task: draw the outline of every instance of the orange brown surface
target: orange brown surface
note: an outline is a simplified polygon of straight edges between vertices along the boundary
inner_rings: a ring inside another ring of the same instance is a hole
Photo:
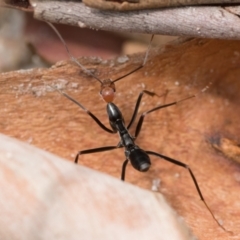
[[[117,90],[115,103],[121,109],[127,123],[129,123],[137,97],[141,90],[145,89],[156,92],[160,95],[168,91],[167,96],[162,98],[144,96],[140,112],[146,111],[157,105],[177,100],[199,92],[211,82],[211,86],[209,90],[192,99],[148,115],[136,143],[144,149],[154,151],[179,160],[189,165],[195,174],[205,199],[217,218],[222,222],[225,228],[233,232],[232,236],[218,227],[200,200],[192,181],[187,171],[157,158],[151,157],[152,167],[148,173],[138,173],[129,165],[127,169],[126,181],[147,189],[151,188],[153,179],[161,178],[160,190],[171,204],[185,220],[199,239],[237,239],[240,234],[239,227],[240,223],[239,190],[239,165],[215,148],[222,138],[235,142],[239,142],[239,107],[240,43],[236,41],[198,40],[194,39],[153,51],[145,67],[123,80],[116,83]],[[119,136],[106,133],[95,124],[93,120],[77,106],[49,87],[49,85],[60,86],[66,92],[80,102],[107,125],[108,121],[105,108],[105,104],[98,95],[100,88],[99,83],[87,76],[74,64],[70,62],[61,62],[49,69],[40,69],[7,73],[0,75],[0,132],[27,142],[72,161],[79,150],[117,144]],[[82,63],[93,71],[100,78],[117,78],[142,63],[143,55],[135,55],[121,65],[118,60],[106,62],[102,62],[97,59],[79,59]],[[114,151],[97,154],[82,156],[79,163],[120,178],[121,166],[125,158],[122,148]]]

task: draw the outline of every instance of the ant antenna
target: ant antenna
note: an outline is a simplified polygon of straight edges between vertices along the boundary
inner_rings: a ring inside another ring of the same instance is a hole
[[[154,34],[152,34],[147,50],[143,61],[142,65],[138,67],[130,72],[112,81],[112,82],[116,82],[122,79],[123,78],[124,78],[135,72],[140,69],[146,64],[148,57],[152,42],[153,38],[154,38]]]
[[[142,68],[146,64],[148,57],[149,52],[151,47],[152,39],[153,41],[154,33],[151,37],[150,42],[148,46],[148,48],[145,55],[142,65],[136,68],[124,75],[114,80],[108,79],[103,81],[102,86],[101,84],[101,89],[100,93],[102,97],[107,103],[112,102],[113,102],[116,89],[114,83],[128,76]]]
[[[73,61],[84,71],[89,75],[96,79],[98,81],[102,84],[104,83],[92,73],[80,63],[77,60],[70,52],[69,48],[68,48],[66,43],[56,28],[52,23],[48,22],[46,22],[54,31],[57,35],[65,47],[66,50],[68,55],[72,61]]]
[[[89,75],[96,79],[101,84],[100,91],[100,95],[102,96],[103,100],[107,102],[107,103],[112,102],[113,102],[115,96],[116,88],[114,83],[128,76],[142,68],[146,63],[147,62],[148,54],[150,50],[151,45],[154,35],[151,36],[151,39],[143,61],[142,65],[134,69],[128,73],[114,80],[108,79],[102,80],[97,77],[81,64],[77,61],[77,60],[70,52],[69,48],[68,48],[66,43],[54,25],[48,22],[46,22],[54,31],[57,35],[65,47],[66,50],[71,60],[73,61],[83,70]]]

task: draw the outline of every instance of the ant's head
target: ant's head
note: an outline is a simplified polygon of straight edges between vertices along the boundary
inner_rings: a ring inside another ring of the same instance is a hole
[[[102,97],[104,101],[108,103],[113,102],[115,96],[115,92],[116,90],[114,82],[110,79],[107,79],[102,81],[101,86],[100,94]]]

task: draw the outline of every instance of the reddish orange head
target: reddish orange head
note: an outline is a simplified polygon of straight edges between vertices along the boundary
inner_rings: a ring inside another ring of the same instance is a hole
[[[101,86],[101,90],[100,93],[102,97],[107,103],[112,102],[113,102],[115,95],[115,90],[116,92],[115,85],[110,79],[106,79],[108,80],[104,80]]]

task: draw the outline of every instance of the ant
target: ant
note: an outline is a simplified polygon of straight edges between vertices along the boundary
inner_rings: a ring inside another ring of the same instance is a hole
[[[140,69],[145,65],[147,58],[150,44],[144,58],[143,64],[130,72],[112,81],[110,79],[102,81],[80,64],[70,53],[65,42],[57,30],[52,24],[48,23],[56,33],[64,44],[69,56],[74,62],[98,81],[101,83],[101,89],[100,93],[102,97],[107,103],[106,109],[111,129],[107,127],[91,112],[80,103],[64,92],[57,89],[56,90],[71,101],[76,104],[92,118],[97,124],[101,128],[105,131],[112,134],[118,133],[120,138],[119,144],[112,146],[107,146],[79,151],[76,156],[74,161],[77,165],[80,155],[102,152],[109,151],[119,148],[124,148],[125,156],[125,160],[122,165],[121,180],[124,181],[125,179],[126,167],[129,162],[137,171],[144,172],[148,171],[151,165],[151,161],[149,155],[152,155],[158,157],[188,170],[193,181],[199,196],[215,221],[223,230],[228,232],[217,220],[205,200],[198,184],[196,178],[191,169],[187,164],[159,153],[147,150],[144,150],[138,146],[135,142],[140,133],[145,117],[149,114],[164,108],[166,108],[195,97],[208,89],[210,84],[202,89],[199,93],[189,96],[180,100],[169,103],[163,105],[159,105],[149,110],[142,113],[139,119],[136,127],[134,137],[128,132],[136,118],[141,101],[144,93],[145,94],[152,96],[157,94],[146,90],[143,90],[139,95],[130,121],[128,125],[125,124],[124,118],[119,108],[113,103],[114,95],[116,89],[114,83],[135,72]],[[150,42],[151,44],[154,35],[152,35]]]

